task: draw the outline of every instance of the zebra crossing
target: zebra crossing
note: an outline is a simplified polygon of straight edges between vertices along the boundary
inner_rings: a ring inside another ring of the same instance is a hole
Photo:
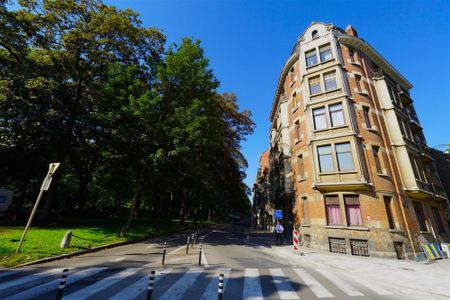
[[[245,299],[249,300],[276,299],[321,299],[325,298],[348,299],[352,297],[366,297],[376,299],[386,297],[395,296],[394,292],[373,282],[357,278],[349,278],[323,268],[315,269],[295,268],[278,268],[264,269],[248,268],[244,269],[191,267],[193,268],[165,268],[156,269],[154,299],[191,299],[198,298],[202,300],[217,298],[217,292],[219,273],[224,274],[224,299]],[[150,266],[146,266],[121,269],[102,267],[95,267],[70,270],[63,299],[112,299],[116,300],[127,299],[145,299],[150,270]],[[24,270],[17,270],[0,273],[0,299],[16,300],[35,299],[54,299],[59,280],[60,268],[53,268],[40,271],[30,269]]]

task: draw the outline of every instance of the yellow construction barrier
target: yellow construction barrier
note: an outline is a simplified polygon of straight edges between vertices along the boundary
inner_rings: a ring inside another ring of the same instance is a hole
[[[438,246],[437,243],[430,243],[428,244],[422,244],[422,248],[424,252],[428,259],[436,260],[437,259],[443,259],[443,255]]]

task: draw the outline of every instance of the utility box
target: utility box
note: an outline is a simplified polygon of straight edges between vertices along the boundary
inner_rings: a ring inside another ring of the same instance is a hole
[[[4,189],[0,189],[0,217],[2,217],[6,216],[7,213],[10,205],[11,205],[13,198],[13,191],[11,190]]]

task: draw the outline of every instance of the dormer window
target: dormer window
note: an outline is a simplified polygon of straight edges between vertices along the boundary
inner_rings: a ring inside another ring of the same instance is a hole
[[[312,39],[314,39],[318,38],[318,32],[319,31],[315,30],[313,31],[312,32]]]

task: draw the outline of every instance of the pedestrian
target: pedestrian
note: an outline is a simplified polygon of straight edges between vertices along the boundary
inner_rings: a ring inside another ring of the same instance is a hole
[[[282,246],[283,244],[283,235],[284,229],[279,220],[277,220],[277,223],[275,227],[276,237],[276,241],[278,247],[279,244],[279,240],[281,243]]]

